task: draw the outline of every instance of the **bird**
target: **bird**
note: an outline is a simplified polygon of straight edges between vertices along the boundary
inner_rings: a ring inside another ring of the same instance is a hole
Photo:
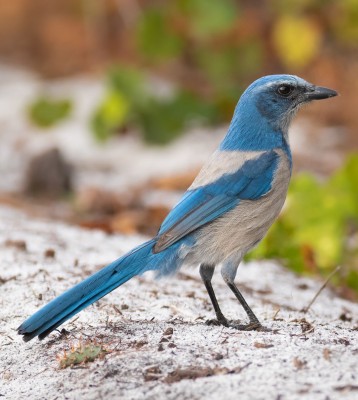
[[[26,342],[36,337],[42,340],[71,317],[134,277],[150,270],[155,271],[157,277],[174,274],[184,264],[199,266],[199,273],[208,293],[216,315],[214,323],[240,330],[265,330],[234,282],[238,267],[246,253],[260,242],[279,214],[284,204],[292,171],[292,157],[289,142],[288,132],[291,121],[301,106],[315,100],[327,99],[339,95],[336,91],[328,88],[314,85],[297,76],[283,74],[264,76],[254,81],[242,94],[237,104],[226,135],[216,150],[205,164],[182,197],[165,218],[155,237],[135,248],[54,299],[23,322],[17,330]],[[245,324],[227,319],[222,312],[211,283],[215,267],[220,265],[222,278],[244,309],[249,321]]]

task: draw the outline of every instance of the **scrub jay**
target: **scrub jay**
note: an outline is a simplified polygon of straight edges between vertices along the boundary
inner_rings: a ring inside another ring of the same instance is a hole
[[[272,75],[260,78],[251,84],[242,95],[237,105],[226,136],[181,199],[164,220],[156,236],[113,262],[53,300],[27,319],[17,330],[26,342],[37,336],[42,339],[68,319],[135,276],[150,270],[156,270],[158,276],[172,274],[184,264],[200,265],[200,274],[210,297],[219,324],[243,330],[264,329],[234,283],[238,266],[246,253],[260,242],[278,215],[284,203],[291,175],[292,161],[288,138],[288,128],[293,117],[302,105],[311,101],[337,96],[337,91],[311,84],[296,76],[288,75]],[[250,322],[246,325],[228,321],[220,310],[211,282],[214,270],[217,264],[222,264],[221,273],[224,280],[243,307]]]

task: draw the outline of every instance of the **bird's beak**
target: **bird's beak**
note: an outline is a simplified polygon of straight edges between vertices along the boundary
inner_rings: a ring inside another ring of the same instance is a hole
[[[311,86],[305,91],[305,96],[308,101],[315,100],[319,100],[337,96],[338,94],[336,91],[325,87],[315,86]]]

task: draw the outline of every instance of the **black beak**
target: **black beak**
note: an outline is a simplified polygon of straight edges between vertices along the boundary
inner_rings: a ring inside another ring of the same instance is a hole
[[[315,100],[319,100],[337,96],[338,94],[337,92],[331,89],[323,87],[316,86],[312,86],[306,89],[305,96],[308,101]]]

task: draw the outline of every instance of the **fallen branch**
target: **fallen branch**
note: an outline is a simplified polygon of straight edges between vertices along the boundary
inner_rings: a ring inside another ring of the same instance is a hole
[[[323,284],[307,306],[302,309],[303,314],[304,313],[307,313],[310,308],[320,294],[327,285],[331,278],[339,271],[341,267],[339,266],[337,266],[329,275]]]

